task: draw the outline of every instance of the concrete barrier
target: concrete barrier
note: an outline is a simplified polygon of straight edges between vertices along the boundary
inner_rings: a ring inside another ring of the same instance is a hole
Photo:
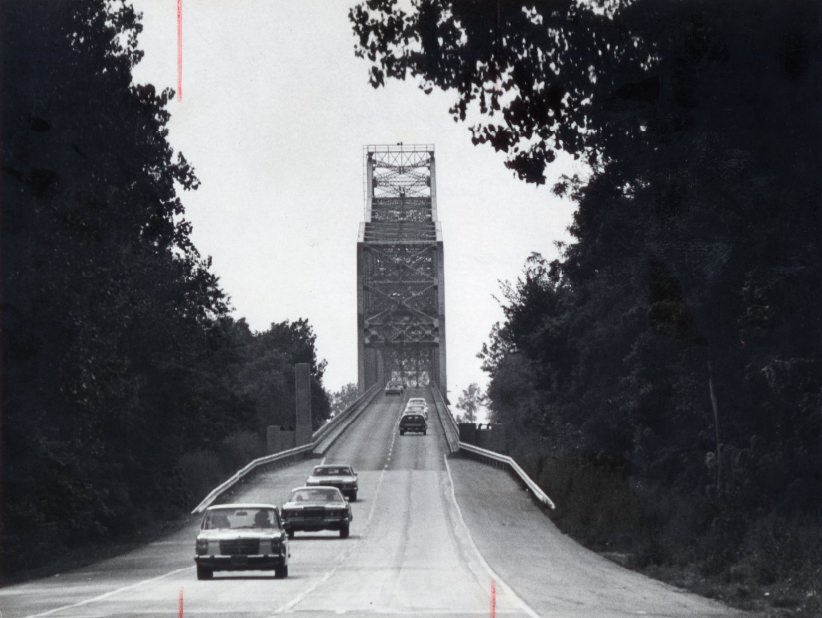
[[[340,436],[351,423],[362,413],[381,390],[381,385],[374,385],[347,408],[313,433],[311,442],[279,453],[272,454],[253,460],[215,488],[192,510],[191,514],[201,513],[221,495],[230,489],[247,475],[263,466],[280,463],[286,463],[314,455],[317,447],[328,449]]]
[[[486,462],[503,465],[518,476],[534,497],[538,501],[552,510],[556,508],[554,503],[548,496],[528,475],[512,457],[460,441],[459,425],[454,418],[438,389],[432,387],[432,392],[436,406],[438,416],[445,432],[450,451],[454,453],[460,451],[467,453],[474,457]]]

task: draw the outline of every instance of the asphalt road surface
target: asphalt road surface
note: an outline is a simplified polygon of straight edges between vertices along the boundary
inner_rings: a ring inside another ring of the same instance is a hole
[[[352,504],[354,516],[349,539],[340,539],[337,532],[297,533],[292,543],[288,579],[275,581],[271,572],[216,572],[214,581],[196,581],[192,554],[199,518],[194,517],[181,530],[144,547],[88,567],[0,589],[1,618],[32,616],[84,617],[125,616],[335,616],[571,616],[728,616],[736,612],[719,604],[673,588],[624,569],[588,551],[561,534],[506,472],[460,458],[445,459],[448,447],[433,413],[428,435],[399,435],[396,427],[404,397],[380,396],[328,452],[325,461],[351,463],[359,472],[359,500]],[[254,477],[229,500],[282,504],[291,488],[302,484],[317,460],[308,460]]]

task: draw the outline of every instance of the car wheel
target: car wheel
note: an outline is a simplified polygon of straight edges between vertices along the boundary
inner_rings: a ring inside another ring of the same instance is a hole
[[[208,580],[212,579],[213,575],[213,569],[209,568],[203,566],[197,565],[196,570],[198,580]]]
[[[350,494],[350,500],[356,502],[357,500],[357,492],[355,491]]]
[[[340,528],[340,538],[348,538],[350,531],[349,526],[350,525],[346,524]]]
[[[290,529],[289,529],[285,532],[287,532],[287,536],[289,539],[293,539],[294,537],[294,530]]]
[[[288,574],[288,565],[283,565],[283,566],[275,568],[275,579],[283,579],[287,578]]]

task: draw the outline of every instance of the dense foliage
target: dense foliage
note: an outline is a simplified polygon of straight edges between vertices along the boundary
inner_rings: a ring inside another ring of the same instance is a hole
[[[376,87],[387,77],[418,77],[422,89],[440,88],[455,93],[454,118],[471,121],[474,143],[488,143],[507,154],[507,165],[528,182],[542,183],[557,150],[566,151],[590,165],[588,178],[564,178],[553,189],[579,203],[571,230],[574,240],[554,264],[532,255],[521,278],[506,290],[505,318],[482,353],[491,381],[488,393],[497,419],[511,424],[517,451],[560,504],[560,522],[591,544],[630,552],[638,565],[689,565],[719,581],[738,582],[739,597],[765,586],[783,590],[788,602],[819,612],[822,496],[822,247],[822,112],[822,4],[811,2],[652,1],[585,3],[568,0],[537,2],[419,2],[405,11],[383,0],[370,0],[351,10],[359,54],[372,61],[371,80]]]
[[[140,532],[149,520],[182,512],[234,466],[260,453],[265,424],[283,423],[293,409],[293,362],[311,362],[314,385],[314,417],[319,424],[329,413],[328,401],[321,384],[324,363],[316,360],[314,335],[306,320],[273,324],[267,332],[254,334],[227,316],[228,301],[209,265],[194,248],[178,191],[196,189],[199,183],[190,165],[167,144],[167,103],[174,93],[131,83],[131,69],[142,55],[137,46],[138,17],[128,5],[100,0],[57,2],[2,2],[3,150],[2,187],[2,412],[2,540],[4,573],[11,574],[38,564],[72,546]]]
[[[331,393],[331,410],[333,417],[345,410],[359,398],[359,391],[358,384],[352,382],[344,385],[337,391]]]
[[[478,419],[478,412],[485,407],[487,403],[485,395],[477,383],[471,383],[467,388],[463,389],[455,407],[463,412],[457,416],[458,422],[475,423]]]

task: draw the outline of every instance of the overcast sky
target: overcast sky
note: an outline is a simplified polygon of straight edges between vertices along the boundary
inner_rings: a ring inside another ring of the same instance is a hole
[[[264,330],[273,322],[307,317],[317,333],[318,354],[329,362],[324,383],[330,391],[357,380],[356,251],[358,224],[364,217],[362,148],[364,144],[433,143],[436,147],[438,214],[444,238],[448,386],[452,403],[470,382],[487,383],[476,355],[502,313],[493,296],[499,294],[499,280],[515,280],[532,250],[555,257],[554,240],[566,240],[573,205],[553,197],[548,189],[525,185],[503,166],[503,158],[487,146],[472,146],[466,125],[454,123],[447,111],[455,96],[439,92],[426,95],[412,82],[389,82],[387,87],[376,91],[367,84],[368,62],[353,56],[354,39],[347,15],[349,3],[336,0],[183,0],[183,99],[171,103],[170,142],[194,165],[203,186],[182,196],[198,250],[213,257],[213,269],[232,300],[236,317],[244,317],[255,331]],[[144,16],[140,45],[146,56],[135,72],[135,82],[174,88],[177,78],[177,0],[133,0]],[[565,170],[558,165],[549,171],[554,178]]]

